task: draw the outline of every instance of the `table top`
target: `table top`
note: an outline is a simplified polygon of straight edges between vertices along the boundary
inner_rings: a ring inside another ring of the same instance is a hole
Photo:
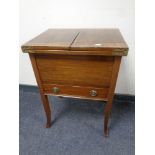
[[[128,49],[128,47],[119,30],[120,29],[48,29],[48,30],[42,33],[33,39],[23,45],[22,48],[23,52],[38,53],[46,53],[65,54],[87,54],[108,55],[127,55]]]

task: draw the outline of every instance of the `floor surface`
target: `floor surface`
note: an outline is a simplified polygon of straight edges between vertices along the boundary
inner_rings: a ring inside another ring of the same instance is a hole
[[[33,87],[24,86],[20,86],[20,155],[134,155],[135,145],[135,114],[134,110],[135,106],[134,102],[122,101],[114,100],[110,123],[110,132],[109,137],[105,138],[103,135],[103,116],[104,102],[66,98],[49,97],[50,103],[52,107],[52,117],[53,123],[51,128],[47,129],[45,127],[45,117],[39,94],[37,88]]]

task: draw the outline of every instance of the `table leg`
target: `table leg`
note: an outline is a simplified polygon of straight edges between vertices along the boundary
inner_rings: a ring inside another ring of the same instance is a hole
[[[107,101],[106,106],[105,104],[104,115],[104,136],[106,136],[106,138],[109,134],[109,120],[112,107],[112,101]]]
[[[34,54],[30,53],[29,54],[31,61],[32,65],[35,75],[36,79],[39,89],[43,105],[46,116],[47,121],[46,124],[46,128],[50,128],[51,126],[51,111],[47,95],[45,95],[43,89],[41,80],[38,69],[36,62],[36,59]]]
[[[111,111],[112,107],[112,103],[115,89],[117,78],[120,64],[121,60],[121,57],[120,56],[116,56],[114,59],[113,69],[111,79],[109,91],[108,95],[107,99],[108,97],[108,100],[105,106],[104,113],[104,135],[107,136],[108,136],[109,132],[109,129],[108,124]]]
[[[43,93],[41,96],[44,109],[46,116],[47,121],[46,124],[46,128],[50,128],[51,126],[51,112],[49,103],[47,95],[43,95]]]

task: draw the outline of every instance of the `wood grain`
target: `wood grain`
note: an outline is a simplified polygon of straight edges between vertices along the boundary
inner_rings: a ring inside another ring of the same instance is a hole
[[[108,96],[108,100],[105,106],[104,113],[104,135],[107,136],[108,136],[109,132],[108,123],[109,123],[109,119],[112,107],[113,98],[116,84],[117,79],[120,65],[121,61],[121,57],[117,57],[119,56],[115,57],[114,62],[114,64],[112,74],[110,85]]]
[[[121,34],[119,30],[117,29],[50,29],[45,32],[41,34],[22,46],[23,53],[24,52],[32,53],[53,54],[61,54],[82,55],[98,55],[113,56],[111,55],[123,56],[127,55],[128,51],[128,47]]]
[[[106,48],[108,49],[104,49],[104,51],[81,51],[77,50],[79,51],[62,50],[29,50],[28,53],[44,54],[57,55],[78,55],[93,56],[127,56],[128,52],[128,50],[122,50],[118,49],[114,50],[110,49]]]
[[[62,85],[52,84],[43,84],[43,89],[45,94],[49,95],[62,96],[72,97],[85,99],[89,99],[96,100],[107,101],[108,90],[110,89],[106,88],[99,88],[91,87],[75,86]],[[97,94],[96,96],[92,96],[91,93],[92,90],[94,90],[98,93]],[[53,88],[55,87],[59,88],[59,92],[55,93],[54,91],[53,93]]]
[[[75,29],[48,29],[48,30],[35,37],[35,38],[24,44],[22,47],[23,52],[28,52],[30,50],[39,50],[43,49],[44,50],[48,50],[52,49],[52,50],[56,49],[59,50],[63,49],[64,50],[68,50],[70,47],[70,45],[75,38],[78,34],[78,31]],[[45,53],[47,52],[45,51],[44,51]]]
[[[40,74],[41,79],[43,84],[60,84],[64,85],[83,86],[106,87],[110,87],[110,80],[112,72],[113,62],[113,57],[103,57],[95,56],[97,57],[91,56],[68,56],[62,55],[64,56],[50,55],[36,55],[36,58],[37,64]]]
[[[44,109],[46,114],[47,122],[46,126],[50,128],[51,122],[51,112],[49,104],[47,95],[52,95],[66,97],[71,97],[83,99],[99,100],[103,101],[107,101],[104,111],[104,135],[108,137],[109,129],[109,119],[112,107],[112,103],[117,79],[120,64],[121,60],[121,57],[127,55],[128,51],[128,47],[121,34],[118,29],[50,29],[45,32],[41,34],[22,46],[22,50],[29,53],[32,65],[38,85]]]
[[[78,36],[74,42],[71,46],[71,50],[75,50],[90,51],[92,50],[99,51],[97,50],[101,51],[107,49],[122,49],[127,50],[128,48],[128,47],[121,34],[119,30],[120,29],[81,29]]]
[[[40,94],[42,101],[44,109],[46,115],[47,123],[46,121],[46,126],[48,129],[51,125],[51,111],[47,95],[45,95],[43,91],[43,87],[41,82],[39,73],[36,62],[35,55],[33,54],[29,54],[31,62],[34,72],[36,79],[39,89]]]

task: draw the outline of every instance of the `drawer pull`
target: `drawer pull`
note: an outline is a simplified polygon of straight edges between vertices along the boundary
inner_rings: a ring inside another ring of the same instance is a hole
[[[97,96],[97,91],[95,90],[91,90],[90,93],[91,96],[93,97]]]
[[[53,87],[52,91],[54,92],[52,93],[59,93],[60,91],[61,90],[57,87]]]

